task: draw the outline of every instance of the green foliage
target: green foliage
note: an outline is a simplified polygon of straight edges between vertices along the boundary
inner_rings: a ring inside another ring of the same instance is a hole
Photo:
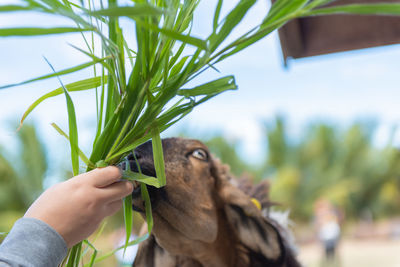
[[[43,190],[43,182],[48,166],[46,154],[44,147],[39,138],[35,129],[32,125],[28,124],[16,134],[18,146],[13,152],[0,149],[0,210],[1,218],[0,231],[4,232],[8,231],[16,219],[24,213],[29,206],[39,195]]]
[[[299,142],[290,146],[291,155],[276,172],[271,174],[274,178],[274,184],[272,188],[272,197],[290,207],[294,215],[301,219],[311,218],[313,202],[321,197],[327,198],[345,210],[348,217],[358,218],[363,211],[367,209],[377,216],[389,215],[384,211],[388,209],[383,207],[383,202],[378,201],[384,187],[390,193],[393,183],[397,183],[398,170],[389,170],[387,164],[381,163],[393,161],[393,155],[387,150],[394,151],[392,147],[379,150],[372,145],[371,139],[373,135],[374,126],[369,123],[364,122],[355,124],[345,131],[341,131],[334,127],[326,124],[313,125]],[[292,181],[290,176],[282,178],[280,170],[282,169],[289,168],[297,170],[297,178]],[[393,198],[384,205],[392,206],[399,203],[400,199]],[[291,192],[288,200],[286,195],[287,191]],[[298,180],[298,184],[293,182]]]
[[[46,172],[48,168],[48,161],[45,149],[33,125],[27,125],[17,133],[20,141],[20,159],[17,172],[19,177],[18,179],[19,187],[22,192],[20,197],[24,200],[25,207],[27,207],[43,192],[43,183]]]
[[[25,207],[23,199],[19,193],[17,175],[15,168],[15,166],[12,166],[8,159],[4,155],[4,151],[0,157],[0,210],[3,212],[9,210],[21,210]]]
[[[265,123],[265,138],[267,145],[264,156],[265,161],[257,166],[252,165],[241,156],[238,146],[238,142],[230,142],[222,136],[216,136],[205,140],[211,151],[226,164],[230,165],[233,174],[239,177],[245,173],[250,174],[254,181],[265,179],[271,179],[271,200],[280,203],[283,208],[290,209],[294,220],[309,221],[313,215],[313,208],[315,201],[322,197],[331,201],[345,212],[349,219],[359,219],[366,210],[377,218],[400,214],[400,194],[398,189],[400,185],[400,151],[389,143],[386,147],[378,148],[373,145],[373,140],[376,124],[366,121],[353,124],[348,129],[342,129],[322,122],[308,125],[298,137],[290,136],[284,118],[279,116],[274,120]]]
[[[218,158],[224,163],[229,164],[231,172],[237,176],[241,175],[245,172],[251,172],[253,168],[245,161],[243,159],[240,154],[237,150],[237,142],[231,142],[222,136],[216,136],[204,141],[209,148],[213,155],[214,155]]]
[[[270,124],[266,123],[265,128],[268,133],[267,137],[268,141],[268,166],[275,167],[273,168],[278,168],[282,166],[284,162],[288,159],[289,153],[288,149],[287,138],[285,135],[284,121],[282,117],[278,117],[274,122]]]

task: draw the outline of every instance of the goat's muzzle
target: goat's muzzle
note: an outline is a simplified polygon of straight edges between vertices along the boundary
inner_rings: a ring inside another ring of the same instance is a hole
[[[122,169],[126,170],[126,162],[129,162],[129,166],[131,171],[135,172],[139,172],[145,175],[155,177],[156,175],[152,154],[152,150],[147,148],[146,143],[138,149],[131,153],[127,157],[127,161],[121,163]],[[132,193],[133,205],[133,210],[140,212],[145,212],[144,203],[141,194],[141,188],[140,183],[134,182],[134,189]],[[158,189],[152,186],[147,186],[153,210],[157,205],[160,193],[162,196],[164,189]]]

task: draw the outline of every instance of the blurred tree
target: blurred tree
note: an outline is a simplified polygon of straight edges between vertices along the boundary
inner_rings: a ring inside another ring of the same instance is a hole
[[[234,141],[230,141],[222,136],[215,136],[203,142],[209,147],[212,154],[213,154],[218,158],[224,163],[229,165],[232,173],[237,176],[241,176],[245,172],[253,172],[253,168],[241,157],[238,151],[238,143]]]
[[[38,138],[34,125],[25,124],[21,129],[16,136],[18,140],[18,148],[14,149],[12,154],[4,149],[0,149],[0,232],[5,232],[11,227],[15,220],[19,218],[43,190],[43,182],[47,168],[47,161],[44,147]]]
[[[17,175],[13,167],[3,154],[5,153],[1,149],[0,160],[0,211],[13,210],[21,210],[24,208],[24,204],[22,200],[18,196],[20,195],[19,192],[17,180]]]
[[[391,137],[386,147],[378,148],[372,143],[377,123],[371,120],[359,121],[347,128],[340,128],[335,125],[319,122],[309,125],[298,138],[292,138],[289,134],[284,116],[278,116],[274,119],[264,123],[266,145],[263,164],[256,166],[250,163],[238,152],[238,142],[229,141],[221,135],[217,135],[205,141],[211,151],[225,163],[231,166],[232,173],[239,177],[244,173],[250,173],[255,181],[268,177],[271,181],[271,200],[280,203],[283,208],[290,209],[294,219],[308,221],[313,215],[313,207],[316,200],[323,198],[331,201],[343,211],[348,218],[359,218],[365,214],[371,214],[377,218],[385,216],[392,216],[400,213],[400,151],[393,146]],[[392,134],[394,136],[395,128]]]
[[[43,181],[45,177],[48,166],[45,149],[38,137],[34,126],[27,124],[22,127],[18,134],[20,147],[19,152],[19,156],[21,159],[19,162],[17,171],[18,175],[18,181],[25,205],[28,206],[38,197],[43,190]]]
[[[279,168],[283,166],[289,160],[288,153],[288,143],[286,133],[286,128],[284,119],[282,116],[278,116],[273,122],[266,122],[264,125],[266,133],[267,141],[268,160],[267,161],[266,167]]]
[[[400,172],[400,152],[391,146],[384,149],[378,149],[372,145],[372,138],[377,124],[370,121],[356,123],[343,132],[336,127],[321,123],[313,125],[307,129],[307,134],[296,144],[292,144],[286,140],[279,142],[287,144],[286,151],[290,151],[290,156],[281,157],[284,161],[280,160],[279,167],[273,176],[272,195],[273,199],[281,202],[293,211],[293,215],[300,219],[309,219],[312,215],[312,208],[314,201],[321,197],[328,199],[343,209],[349,217],[356,218],[366,211],[378,217],[379,216],[392,215],[400,213],[400,195],[398,191]],[[276,159],[277,154],[282,155],[282,147],[269,145],[269,157]],[[269,160],[264,165],[276,165],[276,160]],[[278,147],[278,151],[270,151]],[[277,123],[282,119],[276,118]],[[279,136],[286,136],[282,132]],[[272,133],[267,133],[269,137]]]

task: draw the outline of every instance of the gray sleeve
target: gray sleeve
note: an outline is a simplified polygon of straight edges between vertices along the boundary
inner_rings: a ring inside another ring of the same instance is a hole
[[[9,266],[34,267],[38,266],[39,267],[46,266],[50,267],[59,265],[67,254],[67,247],[63,238],[51,227],[45,223],[39,220],[31,218],[22,218],[17,221],[5,239],[0,245],[0,267]]]

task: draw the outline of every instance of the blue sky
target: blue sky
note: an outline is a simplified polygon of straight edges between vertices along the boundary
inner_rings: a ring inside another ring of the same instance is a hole
[[[234,75],[240,90],[225,93],[199,107],[165,134],[173,135],[185,128],[204,133],[215,132],[224,133],[228,138],[241,140],[243,153],[247,158],[257,161],[261,153],[262,131],[262,121],[271,119],[277,114],[285,114],[293,137],[300,134],[300,129],[309,123],[318,120],[328,121],[344,127],[359,118],[372,118],[380,121],[375,143],[383,144],[388,138],[391,127],[400,121],[399,101],[400,97],[399,83],[400,45],[395,45],[290,61],[288,70],[284,68],[277,33],[273,34],[239,54],[217,66],[221,74],[210,72],[201,77],[198,82],[206,81],[222,75]],[[0,38],[0,85],[12,83],[51,72],[42,56],[46,56],[58,70],[89,60],[74,50],[66,43],[82,44],[80,36],[76,34],[59,37],[52,36],[41,38]],[[9,121],[17,122],[25,110],[37,97],[60,86],[55,79],[0,91],[0,141],[12,148],[14,131]],[[50,123],[55,122],[66,130],[67,114],[63,96],[43,103],[28,120],[38,123],[41,135],[50,145],[50,156],[57,158],[60,151],[66,151],[65,156],[69,154],[67,143],[51,128]],[[88,153],[94,130],[95,110],[94,94],[90,92],[80,92],[73,95],[79,119],[80,144]],[[64,21],[48,17],[16,14],[0,15],[0,27],[9,27],[27,25],[40,25],[44,26],[65,25]],[[211,30],[212,14],[216,1],[209,0],[201,2],[195,19],[194,34],[204,38]],[[267,1],[259,1],[234,34],[236,36],[261,20],[268,10]],[[87,72],[62,78],[65,83],[84,78]],[[228,10],[236,1],[225,1],[224,11]]]

